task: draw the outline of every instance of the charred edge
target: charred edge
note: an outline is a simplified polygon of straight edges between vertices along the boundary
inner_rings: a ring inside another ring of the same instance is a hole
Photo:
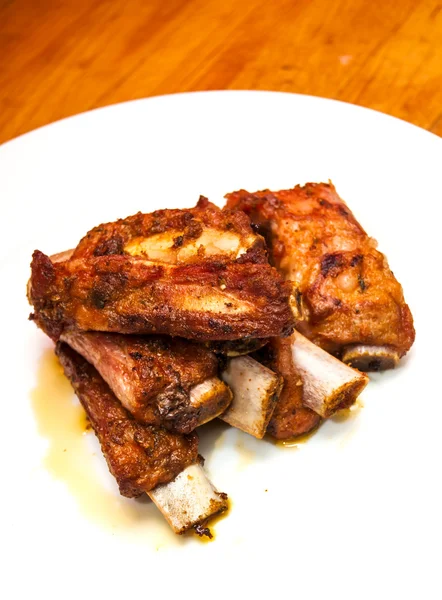
[[[341,360],[345,363],[361,371],[382,371],[394,368],[398,364],[400,357],[399,352],[387,346],[362,346],[351,347],[345,348],[341,354]]]
[[[213,536],[209,528],[204,526],[204,525],[200,523],[194,525],[193,528],[196,534],[200,537],[208,537],[209,539],[213,539]]]
[[[363,292],[366,290],[367,286],[363,278],[359,273],[358,278],[358,282],[361,292]]]
[[[334,206],[328,200],[321,198],[319,198],[318,201],[319,205],[326,208],[331,208]],[[310,195],[311,197],[311,194],[307,193],[308,197]]]
[[[121,255],[124,251],[124,242],[121,236],[117,236],[107,239],[99,243],[94,250],[93,255],[97,257],[102,256]]]
[[[181,235],[173,239],[173,248],[178,248],[182,246],[183,244],[184,238],[185,237]]]
[[[205,346],[209,349],[217,354],[219,359],[223,361],[223,357],[234,357],[249,354],[258,350],[267,344],[270,338],[256,338],[246,337],[238,340],[214,341],[206,342]]]
[[[368,370],[376,372],[378,372],[382,370],[382,361],[379,359],[374,359],[368,362]]]
[[[350,266],[353,267],[354,267],[361,263],[363,259],[363,255],[359,254],[356,255],[351,258]]]
[[[221,508],[216,514],[211,515],[199,523],[194,524],[192,527],[193,531],[201,538],[206,537],[211,541],[214,537],[208,525],[212,520],[217,518],[224,514],[230,509],[226,506]],[[216,492],[220,499],[226,501],[229,499],[227,493],[221,492]]]
[[[331,275],[335,274],[333,272],[342,267],[344,263],[344,260],[341,254],[335,253],[337,254],[326,254],[321,262],[321,273],[323,277],[327,277],[329,274]]]
[[[233,329],[232,326],[218,321],[212,318],[209,318],[208,323],[209,327],[212,329],[217,330],[223,333],[223,334],[227,334],[232,333]]]

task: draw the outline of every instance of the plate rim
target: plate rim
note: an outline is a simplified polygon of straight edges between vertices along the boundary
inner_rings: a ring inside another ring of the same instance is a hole
[[[442,137],[426,129],[399,117],[365,106],[337,99],[316,95],[293,92],[269,90],[235,89],[222,89],[218,90],[201,90],[161,94],[117,102],[79,112],[69,116],[60,118],[30,130],[0,144],[0,160],[3,149],[22,141],[26,137],[39,134],[44,130],[52,129],[72,120],[88,116],[94,113],[120,109],[125,106],[150,102],[158,102],[164,99],[187,97],[230,96],[251,95],[249,96],[293,97],[306,101],[310,100],[319,104],[326,104],[338,106],[364,114],[371,114],[373,118],[377,116],[396,124],[404,124],[420,132],[428,135],[428,139],[435,139],[442,143]]]

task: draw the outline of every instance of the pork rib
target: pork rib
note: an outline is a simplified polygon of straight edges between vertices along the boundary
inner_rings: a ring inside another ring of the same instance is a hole
[[[94,368],[66,344],[57,343],[56,352],[64,370],[84,408],[99,440],[110,471],[117,480],[121,494],[128,497],[135,497],[147,492],[164,515],[176,533],[183,533],[227,509],[227,495],[218,492],[207,478],[200,464],[198,453],[198,439],[195,433],[185,436],[174,434],[163,429],[138,424],[126,411]],[[210,531],[204,528],[203,532],[210,536]]]
[[[86,412],[92,426],[98,437],[110,470],[116,479],[122,495],[130,497],[136,497],[160,484],[168,483],[186,467],[198,461],[198,439],[195,433],[183,436],[158,428],[141,424],[132,419],[94,368],[66,344],[58,342],[56,352],[65,372]]]
[[[375,370],[392,367],[410,349],[415,337],[412,315],[404,299],[402,288],[390,269],[386,257],[376,249],[376,242],[366,234],[342,199],[338,195],[333,185],[309,183],[289,190],[249,193],[243,190],[227,195],[227,207],[241,209],[249,215],[254,225],[265,235],[271,247],[273,263],[292,285],[291,305],[298,322],[297,328],[316,344],[360,369]]]
[[[161,426],[180,433],[188,433],[200,425],[216,417],[226,409],[232,398],[230,390],[217,376],[218,370],[218,361],[213,353],[202,346],[183,339],[160,336],[137,336],[92,332],[67,331],[61,335],[60,339],[68,344],[94,366],[126,409],[140,422]]]
[[[185,210],[163,210],[146,215],[140,214],[93,229],[79,244],[69,259],[56,262],[37,250],[33,257],[29,299],[35,310],[33,318],[55,341],[63,331],[73,329],[139,334],[165,334],[204,341],[264,338],[289,334],[293,328],[293,319],[288,302],[290,288],[269,264],[263,239],[254,233],[246,216],[239,211],[222,211],[202,199],[196,208]]]
[[[227,503],[228,499],[226,493],[218,492],[206,475],[200,464],[193,464],[182,471],[174,480],[167,484],[159,486],[149,492],[149,496],[162,513],[175,533],[182,534],[193,526],[199,536],[204,535],[212,537],[210,531],[205,525],[208,520],[215,515],[226,511],[228,507]]]
[[[368,376],[350,367],[317,346],[296,331],[287,339],[290,349],[292,362],[302,381],[302,404],[315,412],[323,418],[328,418],[341,409],[350,407],[369,382]],[[285,344],[283,339],[280,344]]]
[[[248,433],[259,439],[263,438],[275,408],[283,383],[282,378],[271,370],[249,356],[240,356],[229,361],[222,373],[222,378],[229,386],[233,394],[233,399],[231,404],[220,418],[232,426]]]
[[[257,358],[282,376],[284,383],[268,426],[267,431],[271,436],[277,439],[286,439],[304,434],[318,426],[322,419],[320,415],[304,405],[303,400],[303,381],[300,374],[293,361],[290,338],[285,339],[275,339],[264,351],[257,354]]]
[[[283,377],[284,384],[267,430],[276,439],[285,439],[306,433],[315,428],[323,418],[328,418],[341,409],[351,407],[368,383],[368,376],[346,365],[305,338],[296,330],[289,338],[272,340],[268,347],[257,353],[257,358]]]

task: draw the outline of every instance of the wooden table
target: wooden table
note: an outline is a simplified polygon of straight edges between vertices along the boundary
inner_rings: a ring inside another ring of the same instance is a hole
[[[193,90],[232,89],[256,89],[279,90],[324,96],[367,106],[400,117],[442,136],[442,0],[76,0],[0,0],[0,143],[55,120],[100,106],[146,96]]]

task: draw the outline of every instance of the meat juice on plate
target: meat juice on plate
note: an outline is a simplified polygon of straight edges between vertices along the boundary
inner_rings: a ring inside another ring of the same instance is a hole
[[[111,492],[101,483],[99,469],[96,463],[103,460],[99,451],[97,457],[92,447],[93,431],[89,429],[86,414],[77,400],[57,358],[52,350],[46,350],[42,356],[38,367],[36,387],[31,391],[31,403],[39,433],[50,443],[42,466],[50,473],[53,478],[64,483],[80,510],[92,523],[116,533],[129,534],[157,547],[161,543],[168,546],[182,542],[181,538],[172,533],[147,497],[135,500],[130,500]]]

